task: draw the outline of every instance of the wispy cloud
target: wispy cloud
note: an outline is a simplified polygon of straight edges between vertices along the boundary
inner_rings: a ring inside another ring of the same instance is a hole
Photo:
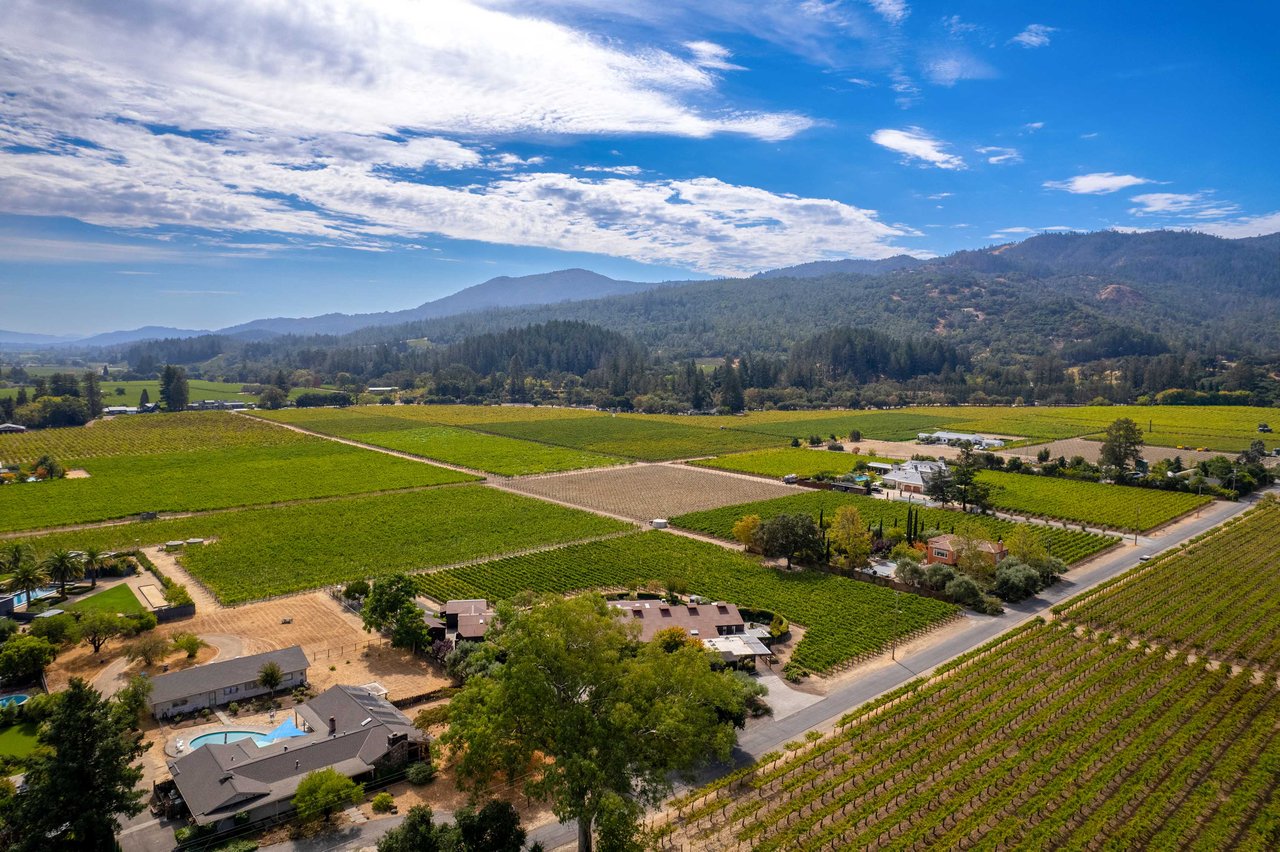
[[[872,8],[882,17],[891,24],[898,24],[905,20],[910,11],[907,3],[903,0],[867,0]]]
[[[880,129],[874,132],[870,138],[874,143],[904,155],[904,162],[918,161],[923,165],[952,170],[966,168],[962,158],[945,150],[948,144],[933,137],[919,127],[909,127],[902,129]]]
[[[1057,28],[1039,24],[1030,24],[1022,31],[1010,39],[1011,43],[1017,44],[1025,48],[1036,48],[1048,46],[1051,40],[1050,36]]]
[[[1040,121],[1023,124],[1023,129],[1028,133],[1034,133],[1044,128],[1046,122]]]
[[[986,146],[975,149],[978,153],[986,156],[988,164],[1011,164],[1021,162],[1021,156],[1017,149],[1008,147],[990,146]]]
[[[1280,211],[1271,213],[1216,222],[1195,224],[1192,229],[1217,236],[1234,239],[1264,235],[1280,232]]]
[[[1062,181],[1048,181],[1043,184],[1046,188],[1062,190],[1077,194],[1107,194],[1133,186],[1152,183],[1152,180],[1132,175],[1103,172],[1078,175]]]
[[[1131,200],[1140,206],[1129,209],[1131,214],[1139,216],[1159,216],[1181,218],[1211,219],[1235,215],[1240,212],[1239,206],[1233,203],[1219,201],[1213,198],[1211,192],[1185,193],[1150,193],[1134,196]]]
[[[693,56],[694,63],[700,67],[715,70],[733,71],[744,70],[743,66],[738,65],[728,61],[732,54],[726,47],[709,41],[685,42],[685,46]]]
[[[925,77],[934,84],[949,87],[963,80],[990,79],[996,76],[995,70],[984,61],[966,52],[953,50],[929,57],[924,60],[923,66]]]

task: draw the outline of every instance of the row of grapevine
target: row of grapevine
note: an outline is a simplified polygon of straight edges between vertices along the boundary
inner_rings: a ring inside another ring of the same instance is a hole
[[[1273,683],[1256,684],[1247,672],[1234,676],[1135,648],[1078,637],[1066,626],[1036,625],[998,647],[998,667],[985,655],[911,688],[871,712],[858,714],[834,733],[795,755],[738,775],[733,782],[680,800],[671,841],[690,848],[774,850],[844,848],[1082,848],[1105,836],[1118,848],[1266,848],[1272,823],[1266,816],[1276,792],[1272,768],[1280,761],[1280,693]]]
[[[1187,549],[1136,569],[1102,594],[1090,595],[1062,612],[1071,619],[1097,630],[1117,631],[1188,649],[1217,659],[1244,664],[1280,668],[1280,587],[1275,582],[1277,532],[1280,528],[1280,503],[1268,501],[1233,523]]]
[[[925,630],[953,617],[957,610],[953,605],[913,595],[896,595],[887,589],[819,572],[780,572],[715,545],[657,531],[424,574],[417,579],[423,594],[439,601],[461,598],[508,599],[523,591],[556,593],[605,588],[616,589],[661,586],[674,578],[686,584],[690,593],[743,606],[774,611],[807,629],[792,658],[794,664],[816,672],[830,671],[858,657],[883,651],[895,638]]]
[[[1060,519],[1116,529],[1145,531],[1154,528],[1212,501],[1212,497],[1186,493],[1025,474],[982,471],[979,480],[992,486],[990,499],[993,506],[999,509],[1026,515]]]

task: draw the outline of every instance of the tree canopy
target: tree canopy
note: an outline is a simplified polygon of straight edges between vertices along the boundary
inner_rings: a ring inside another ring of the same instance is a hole
[[[653,644],[637,646],[632,631],[598,595],[570,599],[544,598],[522,612],[500,604],[497,623],[481,653],[493,660],[486,673],[473,676],[451,704],[450,727],[441,741],[457,751],[459,777],[479,789],[500,775],[511,781],[522,777],[527,794],[549,801],[560,820],[578,820],[579,849],[591,851],[598,819],[601,832],[612,833],[620,823],[632,828],[643,804],[656,803],[671,789],[671,772],[690,772],[713,758],[727,759],[746,716],[744,689],[732,675],[712,670],[713,657],[701,648],[685,645],[669,652]]]

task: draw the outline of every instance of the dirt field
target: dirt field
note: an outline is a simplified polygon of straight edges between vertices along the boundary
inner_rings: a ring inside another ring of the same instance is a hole
[[[754,477],[672,464],[649,464],[558,475],[524,478],[505,483],[503,487],[517,492],[615,516],[641,521],[670,517],[685,513],[794,494],[801,489]]]
[[[1092,464],[1099,462],[1102,443],[1075,437],[1043,444],[1020,447],[1001,452],[1002,455],[1017,455],[1027,458],[1034,459],[1041,449],[1048,447],[1052,458],[1064,457],[1070,459],[1078,454]],[[1142,456],[1151,463],[1165,459],[1180,457],[1184,465],[1189,467],[1203,460],[1209,460],[1220,455],[1225,455],[1233,458],[1235,454],[1216,452],[1199,452],[1190,449],[1180,450],[1174,448],[1155,446],[1145,446],[1142,450]]]

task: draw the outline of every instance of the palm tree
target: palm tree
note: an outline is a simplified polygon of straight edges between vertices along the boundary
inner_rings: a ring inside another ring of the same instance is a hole
[[[26,593],[26,600],[29,605],[33,592],[47,582],[48,576],[43,566],[32,559],[28,559],[19,563],[16,568],[12,568],[10,578],[8,582],[11,590]]]
[[[51,580],[60,584],[60,592],[65,597],[67,583],[82,578],[84,574],[84,567],[78,558],[64,550],[56,550],[43,560],[42,565]]]
[[[12,542],[0,552],[0,567],[6,574],[11,574],[17,570],[19,566],[33,561],[33,552],[29,546],[20,542]]]
[[[83,552],[82,562],[85,568],[86,574],[90,575],[92,582],[91,588],[96,588],[96,584],[101,570],[105,565],[106,559],[104,552],[98,548],[92,547],[87,547]]]

